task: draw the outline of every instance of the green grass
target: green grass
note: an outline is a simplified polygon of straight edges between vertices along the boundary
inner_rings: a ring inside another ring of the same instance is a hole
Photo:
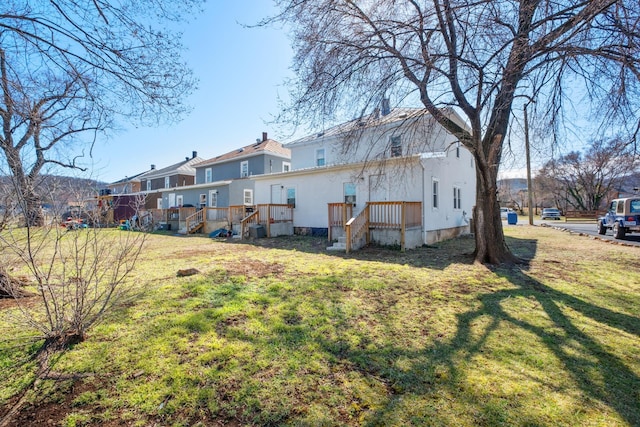
[[[640,424],[640,249],[607,244],[541,227],[507,227],[508,243],[517,254],[529,260],[526,267],[493,269],[471,263],[468,253],[473,250],[473,239],[463,238],[404,253],[373,248],[347,255],[322,252],[325,242],[311,238],[262,239],[257,245],[218,242],[196,237],[151,236],[130,284],[142,292],[135,303],[112,313],[89,333],[90,337],[63,355],[55,364],[55,371],[90,375],[75,383],[72,397],[60,417],[61,425],[198,425],[213,424],[319,426],[479,426],[623,426]],[[0,345],[0,407],[8,403],[32,374],[33,364],[18,364],[34,352],[34,346],[19,347],[4,341]],[[46,396],[32,397],[36,407],[69,392],[69,384],[51,383]],[[1,336],[19,336],[29,331],[0,320]],[[199,268],[201,275],[176,278],[178,268]]]

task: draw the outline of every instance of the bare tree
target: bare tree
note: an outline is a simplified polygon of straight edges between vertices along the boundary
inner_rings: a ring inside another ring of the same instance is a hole
[[[26,224],[42,225],[34,183],[45,165],[67,168],[79,168],[78,158],[89,155],[97,133],[114,127],[119,119],[142,121],[173,120],[186,110],[181,101],[193,88],[195,83],[191,73],[179,59],[182,48],[179,34],[172,30],[171,22],[185,19],[201,4],[203,0],[127,0],[116,2],[105,0],[49,0],[38,2],[8,0],[0,6],[0,151],[0,161],[6,163],[24,206]]]
[[[615,139],[608,141],[597,140],[591,143],[584,153],[574,151],[555,160],[549,161],[539,173],[555,181],[555,185],[551,185],[547,188],[554,192],[556,198],[563,201],[565,205],[578,210],[590,211],[599,209],[610,194],[621,187],[623,180],[635,170],[636,162],[636,156],[631,146],[626,142],[619,139]]]
[[[525,95],[553,120],[558,119],[567,99],[567,88],[584,83],[591,101],[611,104],[609,118],[637,120],[639,63],[640,11],[636,1],[597,0],[587,1],[496,1],[436,0],[420,2],[412,0],[377,0],[358,2],[347,0],[320,0],[316,1],[276,0],[282,14],[266,22],[285,22],[292,28],[296,79],[293,83],[292,101],[282,118],[295,123],[308,122],[313,126],[346,111],[353,115],[363,115],[383,98],[388,97],[410,104],[420,104],[473,154],[477,169],[477,196],[474,216],[476,231],[476,261],[491,263],[511,262],[516,260],[505,243],[497,198],[497,176],[512,109]],[[467,130],[443,112],[452,106],[467,120],[471,130]]]

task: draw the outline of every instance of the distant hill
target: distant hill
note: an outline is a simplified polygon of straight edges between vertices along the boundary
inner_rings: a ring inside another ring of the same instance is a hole
[[[62,206],[76,203],[94,197],[100,189],[105,188],[107,183],[91,179],[56,175],[41,175],[36,184],[36,190],[42,200],[43,205],[51,205]],[[10,176],[0,175],[0,191],[4,196],[9,195],[14,191]]]

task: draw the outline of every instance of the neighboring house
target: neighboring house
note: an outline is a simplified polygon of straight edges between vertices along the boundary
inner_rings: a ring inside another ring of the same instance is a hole
[[[254,183],[251,176],[287,171],[291,169],[290,151],[277,141],[269,139],[265,131],[262,138],[251,144],[210,159],[202,161],[194,165],[195,171],[195,181],[194,185],[168,191],[163,190],[163,201],[168,202],[171,197],[179,198],[185,204],[193,205],[197,207],[225,207],[237,205],[254,205]]]
[[[377,112],[361,120],[356,120],[298,140],[285,146],[291,149],[292,169],[289,173],[254,176],[255,204],[286,203],[295,205],[293,225],[297,233],[328,233],[332,239],[346,233],[345,222],[367,210],[368,238],[383,244],[399,244],[404,248],[415,247],[469,232],[469,221],[475,200],[475,167],[472,155],[424,110],[410,109]],[[410,224],[399,234],[383,224]],[[445,114],[464,127],[464,122],[450,109]],[[348,145],[352,148],[347,151],[342,148]]]
[[[141,184],[140,177],[146,173],[153,171],[155,167],[154,165],[151,165],[151,169],[147,171],[139,173],[130,177],[126,177],[122,179],[106,185],[108,191],[103,193],[103,195],[108,194],[118,195],[119,194],[128,194],[137,193],[141,191]]]
[[[193,166],[205,160],[198,156],[196,151],[193,151],[191,157],[185,157],[185,160],[161,169],[156,169],[153,165],[151,170],[139,176],[141,191],[147,194],[145,206],[149,209],[177,207],[182,206],[186,202],[181,202],[174,197],[167,196],[167,200],[163,200],[163,192],[174,191],[178,188],[193,185],[195,182],[196,170]]]

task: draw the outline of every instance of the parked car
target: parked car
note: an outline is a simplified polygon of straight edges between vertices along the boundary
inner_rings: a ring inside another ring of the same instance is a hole
[[[505,207],[501,207],[500,209],[500,213],[501,219],[506,219],[508,218],[508,214],[513,212],[514,214],[515,212],[513,209]]]
[[[541,215],[541,219],[543,220],[547,219],[560,220],[561,214],[561,212],[556,208],[544,208],[542,211]]]
[[[623,239],[627,233],[636,232],[640,232],[640,198],[627,198],[615,199],[610,203],[609,208],[606,214],[598,219],[598,233],[602,235],[606,234],[607,230],[611,229],[615,239]]]

